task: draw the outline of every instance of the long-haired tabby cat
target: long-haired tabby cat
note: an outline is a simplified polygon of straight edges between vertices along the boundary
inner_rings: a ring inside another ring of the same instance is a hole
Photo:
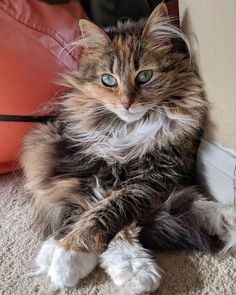
[[[195,185],[194,175],[195,171],[196,155],[202,128],[204,127],[207,105],[202,81],[195,66],[191,63],[188,42],[184,34],[170,23],[165,4],[160,4],[146,21],[135,23],[129,20],[118,23],[117,27],[113,27],[102,30],[88,20],[80,20],[80,27],[83,39],[76,42],[82,47],[78,71],[65,76],[65,83],[71,90],[61,104],[60,111],[55,121],[37,126],[26,138],[22,158],[22,163],[26,178],[26,186],[31,196],[35,222],[41,235],[45,240],[36,259],[40,272],[45,272],[56,287],[75,286],[80,279],[88,275],[99,262],[119,288],[126,294],[140,294],[158,289],[161,277],[160,270],[153,256],[153,251],[168,249],[185,249],[206,250],[210,248],[209,236],[215,235],[223,242],[224,250],[236,249],[236,211],[234,207],[223,205],[207,198]]]

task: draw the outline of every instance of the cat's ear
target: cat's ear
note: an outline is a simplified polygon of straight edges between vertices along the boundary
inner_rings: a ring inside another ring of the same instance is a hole
[[[89,49],[95,49],[101,47],[103,47],[109,43],[110,43],[110,40],[107,34],[101,29],[96,25],[88,20],[83,19],[79,21],[79,25],[82,36],[84,43],[85,47]]]
[[[156,24],[160,21],[161,18],[167,18],[168,16],[168,10],[166,4],[163,2],[162,2],[155,8],[147,20],[147,21],[144,27],[143,31],[142,36],[146,36],[147,35],[152,34],[153,31],[155,31]]]

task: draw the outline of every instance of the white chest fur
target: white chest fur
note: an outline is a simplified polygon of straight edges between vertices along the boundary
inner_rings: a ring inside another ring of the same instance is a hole
[[[84,138],[86,137],[91,144],[86,150],[86,152],[95,154],[101,157],[105,158],[109,158],[117,161],[124,162],[136,158],[140,157],[148,151],[152,149],[155,143],[157,133],[163,128],[165,121],[163,116],[152,115],[148,120],[138,122],[132,127],[123,124],[120,128],[116,128],[110,125],[110,131],[104,135],[104,133],[100,131],[94,131],[88,132]]]
[[[98,123],[98,126],[92,128],[88,128],[89,116],[78,121],[72,120],[68,127],[68,134],[73,141],[79,145],[84,144],[83,152],[87,154],[92,154],[96,156],[104,158],[110,162],[117,161],[123,163],[133,159],[137,159],[141,157],[146,153],[152,150],[157,143],[159,147],[163,147],[171,141],[173,143],[188,134],[194,132],[199,125],[199,117],[194,117],[191,113],[187,114],[166,112],[162,110],[151,114],[146,118],[130,124],[115,119],[103,124]]]

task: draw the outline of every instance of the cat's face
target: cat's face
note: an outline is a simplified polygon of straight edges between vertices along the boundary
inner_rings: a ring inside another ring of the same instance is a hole
[[[127,21],[123,23],[118,23],[118,27],[108,29],[104,32],[91,22],[82,20],[80,25],[83,36],[84,46],[80,61],[79,70],[76,76],[78,87],[87,99],[87,105],[92,107],[96,105],[108,110],[124,121],[128,123],[136,121],[140,119],[148,112],[156,108],[166,97],[169,91],[169,85],[175,78],[175,68],[173,64],[174,61],[170,52],[170,33],[163,20],[163,16],[166,16],[166,11],[164,5],[156,9],[149,18],[145,26],[141,23],[135,23],[131,21]]]
[[[157,88],[159,75],[157,65],[155,61],[155,54],[150,53],[146,55],[145,45],[139,40],[135,36],[131,36],[128,41],[127,36],[123,38],[119,35],[113,38],[112,47],[106,47],[102,48],[99,58],[82,58],[83,66],[81,66],[86,72],[85,78],[87,82],[83,89],[89,96],[103,104],[109,110],[114,113],[123,120],[127,122],[135,121],[141,118],[155,103],[153,100],[158,98],[156,94],[153,98],[154,84]]]

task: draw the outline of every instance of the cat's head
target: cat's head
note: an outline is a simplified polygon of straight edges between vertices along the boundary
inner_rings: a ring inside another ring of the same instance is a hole
[[[66,78],[69,83],[80,92],[80,100],[83,100],[83,107],[92,108],[96,106],[104,109],[128,123],[136,121],[140,119],[165,101],[170,95],[175,96],[173,90],[176,86],[176,79],[182,69],[180,69],[178,63],[184,59],[188,59],[188,44],[185,35],[170,23],[170,22],[165,4],[160,4],[152,13],[146,21],[134,22],[130,20],[122,21],[118,22],[117,26],[103,30],[88,20],[81,20],[79,24],[83,38],[78,43],[82,48],[81,57],[79,63],[79,70]]]

